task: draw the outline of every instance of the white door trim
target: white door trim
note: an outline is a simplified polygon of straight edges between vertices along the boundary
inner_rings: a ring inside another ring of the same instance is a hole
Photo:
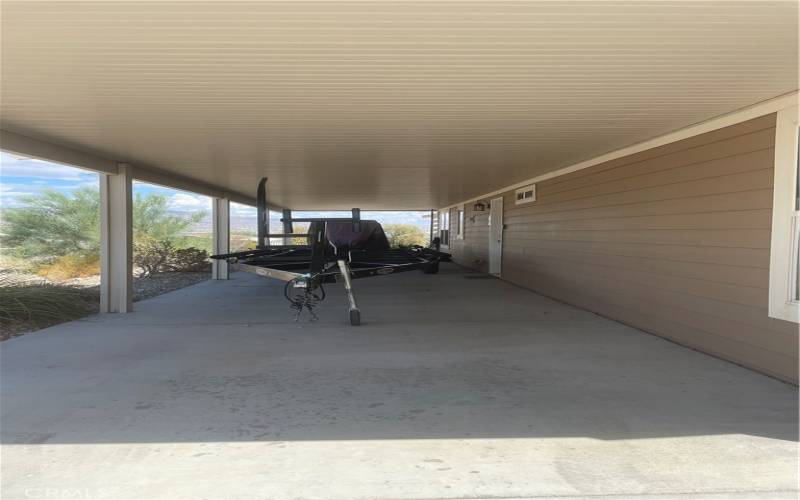
[[[502,271],[503,239],[503,197],[491,199],[489,221],[490,226],[489,233],[489,273],[499,277]]]

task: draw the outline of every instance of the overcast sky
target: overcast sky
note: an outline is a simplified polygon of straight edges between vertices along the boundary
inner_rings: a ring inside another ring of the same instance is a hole
[[[53,189],[63,192],[68,192],[81,187],[88,186],[98,189],[98,174],[73,167],[57,164],[36,159],[20,157],[6,152],[0,152],[0,208],[20,207],[20,197],[35,194],[44,189]],[[156,193],[167,196],[170,211],[187,213],[203,210],[210,214],[212,201],[209,197],[139,182],[134,182],[134,193]],[[376,219],[383,223],[410,223],[418,226],[427,232],[430,222],[427,212],[389,211],[364,211],[362,217],[366,219]],[[251,218],[255,230],[255,208],[231,203],[232,225],[241,227]],[[349,212],[296,212],[298,216],[308,217],[331,216],[349,216]],[[271,218],[276,224],[280,214],[273,214]]]

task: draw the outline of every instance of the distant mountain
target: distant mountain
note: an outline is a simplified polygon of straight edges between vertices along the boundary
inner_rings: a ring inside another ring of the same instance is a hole
[[[393,212],[378,213],[374,212],[371,213],[365,212],[365,217],[373,217],[383,224],[399,223],[412,224],[419,227],[426,232],[430,229],[430,221],[428,212],[403,212],[395,211]],[[232,232],[257,232],[255,216],[243,216],[231,215],[230,220],[230,227]],[[211,233],[212,229],[212,223],[211,214],[209,213],[188,232],[195,234]],[[186,215],[188,212],[176,211],[170,211],[174,215]],[[273,215],[272,220],[272,224],[280,224]],[[312,216],[324,216],[316,213]]]

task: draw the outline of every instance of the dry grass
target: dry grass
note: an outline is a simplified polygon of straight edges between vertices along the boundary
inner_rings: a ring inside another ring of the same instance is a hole
[[[32,259],[23,259],[9,255],[2,251],[5,249],[0,249],[0,272],[32,273],[36,269],[37,265]]]
[[[37,270],[37,274],[53,281],[63,281],[71,279],[93,276],[100,274],[100,264],[99,257],[95,255],[91,256],[66,255],[56,259],[51,263],[41,267]]]
[[[91,312],[97,300],[96,294],[76,287],[32,279],[27,275],[21,275],[3,272],[0,276],[0,339],[4,340],[20,331],[46,327],[55,324],[79,318]]]

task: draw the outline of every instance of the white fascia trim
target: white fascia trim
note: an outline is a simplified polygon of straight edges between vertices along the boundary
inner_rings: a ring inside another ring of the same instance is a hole
[[[565,167],[474,197],[440,208],[442,210],[495,196],[524,186],[581,170],[603,163],[692,137],[698,135],[746,121],[775,112],[798,104],[798,90],[789,93],[736,110],[702,122],[623,148]]]
[[[134,179],[156,185],[176,189],[207,196],[214,198],[226,198],[233,202],[251,206],[256,206],[256,202],[255,198],[246,196],[236,193],[231,193],[192,179],[167,173],[146,167],[134,166],[133,173]],[[281,207],[276,207],[270,206],[271,209],[277,210]]]
[[[798,323],[800,319],[800,305],[793,300],[793,280],[795,276],[798,248],[797,233],[800,229],[792,226],[798,222],[794,219],[795,205],[795,196],[798,154],[798,106],[795,104],[785,109],[778,111],[776,123],[772,229],[771,236],[769,293],[768,313],[770,317]]]
[[[23,156],[107,174],[115,174],[119,172],[117,162],[109,159],[70,148],[32,138],[27,136],[5,130],[0,130],[0,149]]]
[[[64,146],[36,139],[17,133],[5,130],[0,130],[0,149],[19,155],[92,171],[104,174],[115,175],[119,173],[119,161],[114,160]],[[254,197],[235,193],[230,193],[210,185],[181,176],[168,173],[146,166],[133,165],[132,169],[134,179],[162,186],[204,195],[216,198],[228,198],[234,202],[250,206],[256,206],[256,201]],[[274,210],[282,210],[277,206],[269,206]],[[126,165],[132,165],[126,161]]]

